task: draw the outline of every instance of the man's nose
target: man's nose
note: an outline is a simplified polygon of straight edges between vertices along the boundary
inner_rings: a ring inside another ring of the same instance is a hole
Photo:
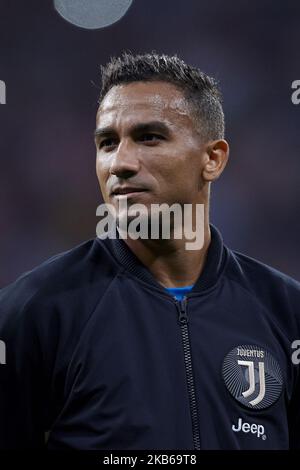
[[[115,153],[111,163],[110,169],[110,173],[119,177],[128,178],[138,173],[140,167],[140,163],[137,154],[136,149],[134,149],[134,145],[131,144],[127,141],[121,141]]]

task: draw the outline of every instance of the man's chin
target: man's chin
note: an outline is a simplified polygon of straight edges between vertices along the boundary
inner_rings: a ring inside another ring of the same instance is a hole
[[[137,224],[142,224],[140,225],[148,226],[151,222],[151,218],[148,212],[142,213],[138,213],[135,211],[129,211],[125,213],[118,213],[116,217],[116,220],[117,226],[127,230],[132,226],[132,227]]]

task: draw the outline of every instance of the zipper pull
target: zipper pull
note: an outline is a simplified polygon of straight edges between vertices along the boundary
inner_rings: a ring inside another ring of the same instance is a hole
[[[187,308],[187,298],[185,297],[182,299],[177,301],[177,305],[179,313],[179,322],[181,325],[186,324],[188,323]]]

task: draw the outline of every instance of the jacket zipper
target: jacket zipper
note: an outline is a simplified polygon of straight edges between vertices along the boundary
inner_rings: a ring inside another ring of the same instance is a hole
[[[188,326],[187,305],[187,299],[185,296],[183,299],[177,301],[177,305],[179,313],[179,322],[181,329],[182,340],[183,346],[185,367],[186,373],[189,399],[191,414],[192,423],[193,441],[195,450],[200,450],[200,435],[199,428],[197,407],[192,363],[190,343]]]

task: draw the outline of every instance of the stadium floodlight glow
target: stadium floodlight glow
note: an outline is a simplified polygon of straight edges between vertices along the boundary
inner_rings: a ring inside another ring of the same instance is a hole
[[[131,5],[133,0],[58,0],[54,0],[54,6],[58,13],[67,21],[79,27],[87,29],[99,29],[110,25],[116,22],[123,17]]]

